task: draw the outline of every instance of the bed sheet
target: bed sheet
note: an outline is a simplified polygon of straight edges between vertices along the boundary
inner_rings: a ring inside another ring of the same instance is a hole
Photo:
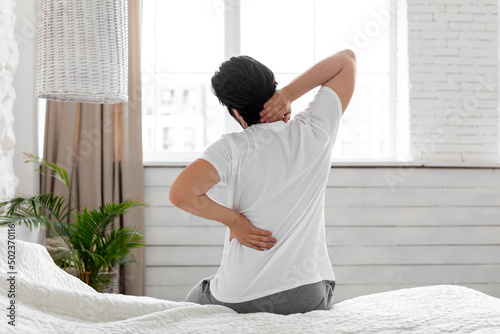
[[[1,333],[156,333],[302,333],[455,333],[500,334],[500,300],[477,291],[462,286],[442,285],[404,289],[358,297],[335,304],[331,311],[315,311],[304,314],[278,315],[270,313],[238,314],[230,309],[222,306],[177,302],[146,297],[106,294],[98,293],[84,283],[57,267],[44,247],[38,244],[16,241],[16,275],[9,274],[8,264],[7,239],[0,239],[0,304],[2,310],[0,328]],[[8,324],[9,306],[13,298],[9,298],[11,276],[15,276],[15,327]]]

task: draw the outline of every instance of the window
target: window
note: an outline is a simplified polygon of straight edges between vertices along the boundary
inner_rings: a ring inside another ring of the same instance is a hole
[[[143,95],[143,128],[144,160],[158,162],[191,161],[200,155],[203,150],[226,132],[241,131],[240,127],[220,104],[210,90],[210,78],[221,62],[233,55],[247,54],[262,62],[274,71],[279,89],[306,69],[325,57],[344,48],[354,49],[358,59],[357,87],[348,111],[343,118],[333,155],[334,160],[391,160],[394,156],[394,123],[391,61],[395,52],[391,27],[390,0],[359,0],[350,2],[323,0],[143,0],[142,73]],[[295,114],[304,109],[314,96],[316,89],[293,103],[291,111]]]

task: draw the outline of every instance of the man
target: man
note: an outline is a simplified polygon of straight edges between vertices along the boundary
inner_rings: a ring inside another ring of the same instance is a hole
[[[347,107],[354,91],[356,71],[356,60],[353,51],[343,50],[317,63],[280,90],[275,90],[276,84],[273,73],[262,64],[247,56],[234,57],[223,63],[212,78],[212,88],[214,93],[244,130],[240,132],[225,134],[205,151],[201,157],[186,167],[173,184],[170,193],[170,201],[179,208],[198,216],[223,223],[227,228],[221,265],[216,274],[204,279],[191,290],[185,300],[190,302],[225,305],[240,313],[267,311],[282,314],[302,313],[314,310],[328,310],[332,308],[335,279],[326,246],[324,214],[324,196],[331,165],[331,153],[341,116]],[[292,102],[312,89],[322,85],[309,107],[290,120]],[[229,192],[228,208],[214,201],[205,193],[219,182],[227,184]]]

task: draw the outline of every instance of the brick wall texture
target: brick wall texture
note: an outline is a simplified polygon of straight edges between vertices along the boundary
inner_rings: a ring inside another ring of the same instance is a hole
[[[407,79],[408,87],[406,96],[398,91],[398,127],[409,125],[409,153],[412,160],[464,162],[499,162],[499,59],[498,4],[497,0],[477,0],[473,1],[455,0],[417,0],[403,1],[397,0],[398,22],[397,36],[398,50],[398,88],[406,86],[403,80]],[[407,43],[403,42],[407,36]]]

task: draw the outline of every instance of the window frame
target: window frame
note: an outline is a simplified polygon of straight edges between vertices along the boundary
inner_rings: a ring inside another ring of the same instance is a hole
[[[388,103],[389,109],[389,159],[334,159],[331,165],[369,165],[392,164],[397,162],[397,144],[396,135],[397,117],[396,106],[397,98],[396,94],[397,90],[397,53],[397,25],[396,0],[389,0],[390,25],[389,30],[390,37],[389,89],[389,99]],[[241,0],[232,0],[230,1],[221,1],[223,7],[224,17],[224,58],[227,59],[234,55],[239,55],[241,52],[241,18],[240,12],[241,4]],[[193,152],[143,152],[143,166],[183,166],[194,160],[200,156],[202,152],[195,151]],[[230,116],[228,112],[224,112],[224,133],[242,131],[241,126]]]

